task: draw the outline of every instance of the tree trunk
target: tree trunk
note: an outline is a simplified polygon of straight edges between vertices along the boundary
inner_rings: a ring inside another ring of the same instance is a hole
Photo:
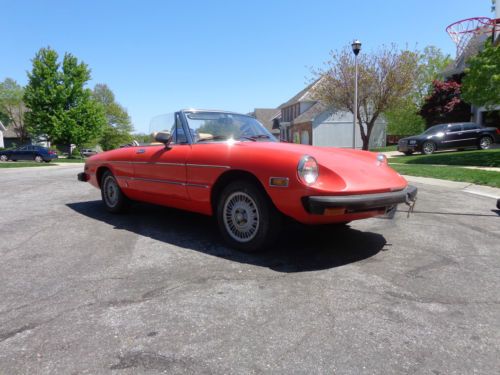
[[[375,120],[372,120],[366,124],[367,129],[366,138],[363,139],[363,150],[369,151],[369,143],[374,125]]]

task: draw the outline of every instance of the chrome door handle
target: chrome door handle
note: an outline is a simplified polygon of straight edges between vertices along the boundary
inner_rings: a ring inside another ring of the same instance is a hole
[[[136,151],[136,154],[141,154],[145,153],[145,149],[140,149]]]

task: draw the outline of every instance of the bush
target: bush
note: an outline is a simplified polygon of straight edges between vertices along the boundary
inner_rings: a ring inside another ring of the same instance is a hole
[[[69,158],[72,159],[82,159],[83,157],[81,155],[79,149],[75,147],[72,152],[70,157],[69,155],[68,159]]]

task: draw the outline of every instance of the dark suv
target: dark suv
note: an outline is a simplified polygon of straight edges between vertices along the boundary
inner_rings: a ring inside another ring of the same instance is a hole
[[[49,162],[54,159],[59,158],[56,152],[41,146],[31,145],[26,145],[15,149],[6,150],[0,151],[0,161],[6,161],[10,160],[14,161],[21,160],[33,160],[37,162]]]
[[[488,149],[493,143],[500,142],[500,130],[493,127],[483,127],[474,123],[469,122],[465,123],[461,123],[441,124],[433,126],[428,129],[423,133],[419,135],[403,138],[399,140],[397,149],[408,156],[417,151],[427,154],[431,154],[437,150],[444,149],[452,149],[474,147],[481,149]]]

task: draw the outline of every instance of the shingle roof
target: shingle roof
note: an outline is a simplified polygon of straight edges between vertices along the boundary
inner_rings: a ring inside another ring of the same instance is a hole
[[[317,102],[313,105],[307,110],[301,114],[292,121],[293,124],[298,124],[313,121],[316,116],[323,112],[327,109],[327,106],[321,102]]]
[[[319,80],[320,79],[318,79],[307,86],[302,90],[286,102],[282,104],[278,107],[279,109],[287,107],[293,104],[298,102],[311,101],[316,101],[312,98],[311,89]]]
[[[7,138],[18,138],[18,136],[14,130],[14,127],[12,126],[8,126],[10,127],[6,127],[6,129],[4,133],[3,132],[4,139]]]
[[[280,113],[280,109],[262,108],[256,108],[252,114],[255,118],[265,126],[269,131],[273,132],[272,125],[273,127],[273,119]]]

